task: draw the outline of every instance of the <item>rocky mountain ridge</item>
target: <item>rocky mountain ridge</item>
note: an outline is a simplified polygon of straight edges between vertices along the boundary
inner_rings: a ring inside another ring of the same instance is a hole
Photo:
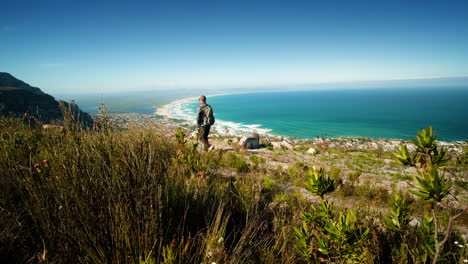
[[[0,115],[18,117],[26,117],[35,119],[43,123],[59,123],[64,119],[60,105],[70,110],[74,113],[75,119],[80,121],[84,126],[89,127],[93,125],[93,120],[89,114],[80,110],[78,106],[74,104],[55,100],[55,98],[36,87],[31,86],[8,73],[0,72]]]

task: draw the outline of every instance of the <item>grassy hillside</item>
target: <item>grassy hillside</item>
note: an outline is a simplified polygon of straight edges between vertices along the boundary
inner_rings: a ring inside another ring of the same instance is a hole
[[[16,119],[0,118],[0,248],[0,263],[45,262],[58,263],[332,263],[430,263],[435,254],[434,234],[441,240],[444,236],[449,217],[458,214],[457,208],[449,209],[437,206],[433,211],[438,222],[430,215],[431,209],[418,201],[419,197],[397,189],[392,193],[350,184],[353,175],[346,175],[349,184],[344,183],[341,169],[330,167],[322,171],[300,162],[288,169],[268,166],[265,158],[238,150],[228,151],[198,152],[194,141],[186,138],[182,130],[169,134],[158,127],[143,127],[133,126],[123,130],[116,130],[103,118],[99,130],[85,131],[73,126],[49,129],[33,129]],[[443,246],[439,263],[461,263],[468,258],[467,247],[460,231],[467,219],[462,216],[456,220]],[[467,157],[466,152],[445,166],[455,175],[466,172]],[[388,155],[376,152],[359,155],[357,165],[347,160],[350,165],[365,169],[373,158]],[[307,197],[317,194],[314,190],[327,183],[326,190],[319,202],[313,202]],[[387,205],[387,210],[375,210],[361,205],[365,203]],[[358,195],[363,203],[350,205],[344,201]],[[334,158],[346,159],[349,153],[334,151]],[[453,193],[466,191],[454,184]],[[323,161],[334,164],[333,159]]]

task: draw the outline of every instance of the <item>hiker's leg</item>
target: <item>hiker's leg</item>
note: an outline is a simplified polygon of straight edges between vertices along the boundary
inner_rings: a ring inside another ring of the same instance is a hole
[[[201,141],[203,140],[203,127],[199,126],[198,129],[198,140]]]
[[[205,137],[207,148],[209,148],[211,146],[208,141],[209,132],[210,132],[211,125],[207,125],[206,127],[205,125]]]
[[[209,132],[209,128],[207,131],[207,126],[204,126],[199,128],[199,139],[203,145],[204,150],[207,150],[209,146],[207,138],[208,138],[208,136],[207,132]]]

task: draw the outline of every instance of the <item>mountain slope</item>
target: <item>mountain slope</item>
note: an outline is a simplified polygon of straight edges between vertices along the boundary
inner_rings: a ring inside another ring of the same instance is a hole
[[[26,113],[31,116],[33,116],[44,123],[59,122],[63,119],[62,112],[60,108],[60,102],[56,101],[51,95],[45,93],[36,87],[33,87],[22,81],[17,79],[9,73],[0,73],[0,115],[15,116],[17,117],[22,116]],[[77,119],[81,121],[84,125],[88,127],[92,125],[93,121],[90,115],[80,110],[77,105],[72,105]],[[71,105],[66,102],[63,102],[64,106],[68,108]]]
[[[10,74],[5,72],[0,72],[0,87],[9,87],[20,88],[31,92],[35,94],[45,94],[39,88],[30,86],[30,85],[16,78]]]

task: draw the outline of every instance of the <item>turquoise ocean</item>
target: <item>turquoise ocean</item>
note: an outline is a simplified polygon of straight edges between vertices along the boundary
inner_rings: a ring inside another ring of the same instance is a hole
[[[215,129],[222,134],[246,134],[254,131],[276,135],[294,137],[299,139],[321,137],[355,137],[407,139],[414,138],[417,132],[429,126],[433,126],[440,140],[449,141],[463,141],[468,140],[468,87],[448,88],[439,88],[383,89],[295,91],[281,92],[264,92],[208,96],[208,102],[214,109],[216,120]],[[198,103],[197,98],[186,98],[165,106],[165,114],[173,118],[185,119],[193,123]]]

